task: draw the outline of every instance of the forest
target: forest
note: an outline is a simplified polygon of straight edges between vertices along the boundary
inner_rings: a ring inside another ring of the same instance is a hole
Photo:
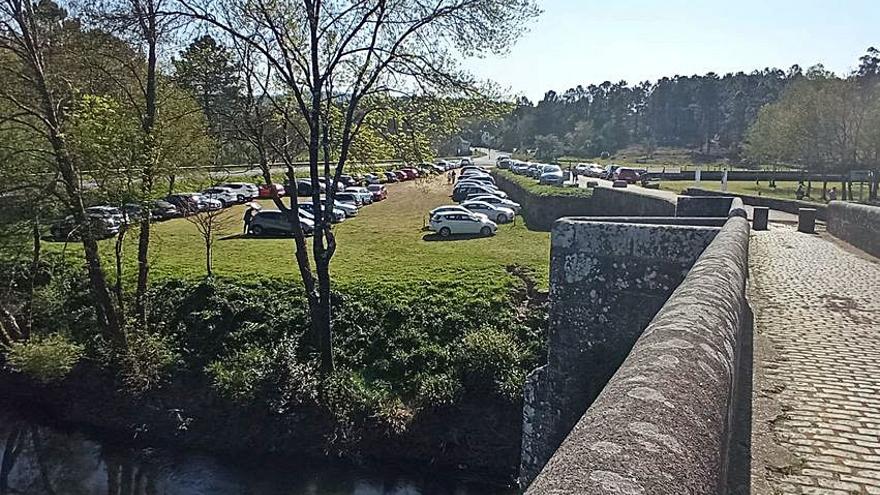
[[[609,155],[631,146],[639,146],[648,156],[659,147],[689,148],[695,158],[726,157],[736,162],[755,163],[768,160],[813,169],[876,168],[876,158],[851,148],[861,140],[867,143],[871,139],[856,134],[875,131],[880,124],[876,119],[878,94],[876,87],[880,70],[880,51],[869,47],[853,73],[841,76],[828,72],[821,64],[805,69],[796,65],[786,70],[771,68],[746,72],[664,77],[653,83],[648,81],[633,85],[623,81],[579,86],[560,93],[549,90],[537,104],[520,97],[512,114],[489,132],[496,145],[504,149],[531,150],[538,159],[551,160],[562,156],[589,157]],[[804,121],[800,127],[806,133],[811,124],[813,134],[797,137],[781,130],[779,123],[783,113],[794,119],[796,114],[813,119],[813,124]],[[808,140],[826,147],[825,157],[803,151]],[[831,136],[832,128],[847,129],[851,136]],[[821,106],[815,106],[819,93],[827,95]],[[828,132],[823,136],[817,129],[824,126]],[[841,150],[832,151],[837,140]]]

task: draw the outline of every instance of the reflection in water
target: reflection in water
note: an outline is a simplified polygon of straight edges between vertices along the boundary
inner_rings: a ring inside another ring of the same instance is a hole
[[[22,418],[19,414],[0,409],[0,495],[70,495],[89,494],[128,495],[217,494],[352,495],[464,495],[515,492],[498,488],[456,482],[442,475],[427,476],[362,470],[343,466],[298,463],[280,468],[248,467],[198,455],[163,452],[151,449],[134,449],[99,443],[76,434],[64,433]]]

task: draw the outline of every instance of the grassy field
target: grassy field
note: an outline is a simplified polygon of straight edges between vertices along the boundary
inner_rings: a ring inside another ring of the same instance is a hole
[[[728,181],[728,191],[732,193],[757,196],[764,196],[792,200],[796,199],[795,193],[798,186],[798,181],[776,181],[776,188],[770,188],[767,181],[763,181],[758,184],[753,181]],[[698,186],[692,181],[662,181],[660,185],[661,189],[679,192],[691,187],[697,187],[704,189],[721,191],[720,181],[704,181]],[[823,202],[821,198],[821,184],[813,183],[812,198],[805,198],[806,201]],[[828,184],[830,189],[834,184]]]
[[[541,286],[546,286],[549,272],[549,233],[529,231],[519,218],[514,224],[501,225],[495,237],[436,241],[422,230],[428,210],[450,202],[450,188],[441,176],[423,183],[409,182],[388,185],[388,199],[362,209],[359,215],[335,226],[339,246],[330,267],[338,284],[385,283],[403,284],[452,282],[464,285],[506,286],[511,279],[505,270],[508,265],[521,265],[531,270]],[[269,278],[298,278],[292,239],[262,239],[241,237],[243,205],[227,209],[230,227],[215,244],[214,271],[217,276],[244,279]],[[151,254],[153,279],[180,277],[193,278],[204,276],[204,246],[195,226],[184,218],[154,224]],[[127,277],[133,277],[135,272],[136,240],[131,235],[125,242],[125,268]],[[111,269],[113,240],[101,242],[106,254],[107,270]],[[63,244],[49,243],[48,250],[60,250]],[[68,247],[69,254],[76,251],[75,247]],[[272,207],[270,201],[264,201],[267,207]]]

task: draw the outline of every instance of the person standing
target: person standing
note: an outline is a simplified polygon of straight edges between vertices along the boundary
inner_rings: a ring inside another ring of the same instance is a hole
[[[834,186],[828,194],[828,202],[837,200],[837,190]]]
[[[255,211],[253,207],[249,206],[244,214],[244,229],[243,234],[248,236],[249,232],[249,228],[254,215]]]

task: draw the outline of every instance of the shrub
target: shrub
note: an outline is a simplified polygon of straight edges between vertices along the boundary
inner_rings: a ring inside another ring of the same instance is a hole
[[[509,400],[517,400],[520,396],[525,374],[522,364],[524,357],[519,344],[511,335],[492,328],[484,328],[466,335],[458,349],[455,366],[462,375],[462,380],[469,393],[490,393]]]
[[[7,358],[8,365],[14,370],[22,373],[42,383],[49,383],[58,381],[67,376],[83,354],[84,347],[72,342],[60,334],[53,334],[42,338],[34,338],[27,342],[13,344],[9,350]]]
[[[271,362],[269,354],[266,350],[255,346],[250,346],[234,353],[229,357],[211,362],[205,370],[212,381],[212,387],[222,396],[238,403],[246,403],[255,397],[269,371],[269,366]]]
[[[170,338],[151,333],[138,333],[129,335],[127,348],[122,357],[122,377],[126,390],[137,395],[142,394],[162,384],[167,378],[180,359]]]

